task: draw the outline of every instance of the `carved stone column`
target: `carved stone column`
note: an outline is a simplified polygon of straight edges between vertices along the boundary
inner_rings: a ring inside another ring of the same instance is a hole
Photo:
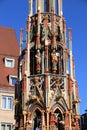
[[[46,115],[47,121],[46,119],[47,130],[49,130],[49,108],[47,108],[46,111]]]
[[[31,112],[28,112],[27,119],[26,130],[31,130],[32,128],[32,123],[31,116]]]
[[[69,113],[65,113],[65,130],[69,130]]]
[[[45,72],[48,73],[49,71],[49,67],[48,63],[49,65],[48,58],[48,45],[46,45],[45,48],[45,58],[46,56],[45,61]],[[46,42],[47,42],[47,41],[46,40]]]
[[[21,115],[20,120],[20,125],[19,130],[23,130],[24,125],[23,116],[24,115]]]
[[[75,129],[78,130],[80,130],[80,123],[79,125],[80,116],[78,114],[76,117],[76,125]]]
[[[41,124],[41,130],[46,130],[45,127],[46,123],[45,125],[45,118],[44,111],[42,111]]]

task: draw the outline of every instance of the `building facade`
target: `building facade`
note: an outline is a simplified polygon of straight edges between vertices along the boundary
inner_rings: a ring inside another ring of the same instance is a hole
[[[68,30],[68,44],[66,41],[66,21],[63,15],[62,8],[62,0],[29,0],[29,13],[27,21],[27,25],[26,36],[27,34],[26,43],[26,48],[23,50],[21,50],[21,46],[23,41],[22,33],[22,29],[20,32],[20,51],[18,72],[18,79],[19,79],[16,85],[15,92],[15,118],[16,122],[15,126],[15,130],[58,130],[78,130],[80,129],[79,124],[79,102],[80,102],[78,94],[78,86],[77,82],[75,78],[75,69],[74,58],[72,52],[72,30],[70,27]]]
[[[18,64],[19,48],[18,43],[14,29],[5,27],[0,27],[0,130],[12,130],[13,128],[14,123],[15,125],[14,114],[14,108],[13,103],[14,97],[15,83],[17,79],[18,71],[17,73]]]
[[[81,130],[87,130],[87,109],[84,114],[81,115],[81,123],[80,121],[81,125]]]

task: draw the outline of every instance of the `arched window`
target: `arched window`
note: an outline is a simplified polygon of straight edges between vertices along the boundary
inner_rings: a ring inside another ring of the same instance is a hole
[[[47,12],[47,0],[44,0],[44,12]]]
[[[33,14],[37,13],[36,12],[36,0],[33,0],[32,9],[33,7]]]
[[[58,0],[55,0],[55,13],[58,14]]]

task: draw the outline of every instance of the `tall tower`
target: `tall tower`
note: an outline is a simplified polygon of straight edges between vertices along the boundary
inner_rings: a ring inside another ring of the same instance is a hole
[[[16,121],[15,128],[17,130],[58,130],[75,130],[75,129],[79,130],[79,115],[78,106],[80,99],[79,101],[78,94],[78,85],[75,78],[75,70],[74,59],[72,53],[72,30],[70,27],[68,30],[68,43],[67,43],[66,42],[66,22],[62,12],[62,0],[29,0],[29,13],[27,21],[26,37],[26,48],[23,50],[21,50],[21,45],[23,40],[22,35],[22,29],[20,32],[20,48],[19,65],[18,69],[19,69],[18,77],[19,77],[17,85],[16,83],[15,98],[15,117]],[[67,48],[67,44],[70,46],[68,47]]]

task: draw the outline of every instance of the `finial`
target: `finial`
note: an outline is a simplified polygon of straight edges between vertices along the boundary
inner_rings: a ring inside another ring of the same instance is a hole
[[[23,36],[23,28],[20,28],[20,53],[21,55],[22,48]]]
[[[68,39],[71,40],[72,40],[72,28],[68,28]]]
[[[31,0],[28,0],[29,6],[29,14],[28,12],[29,16],[31,16],[31,8],[32,4],[31,6]]]

